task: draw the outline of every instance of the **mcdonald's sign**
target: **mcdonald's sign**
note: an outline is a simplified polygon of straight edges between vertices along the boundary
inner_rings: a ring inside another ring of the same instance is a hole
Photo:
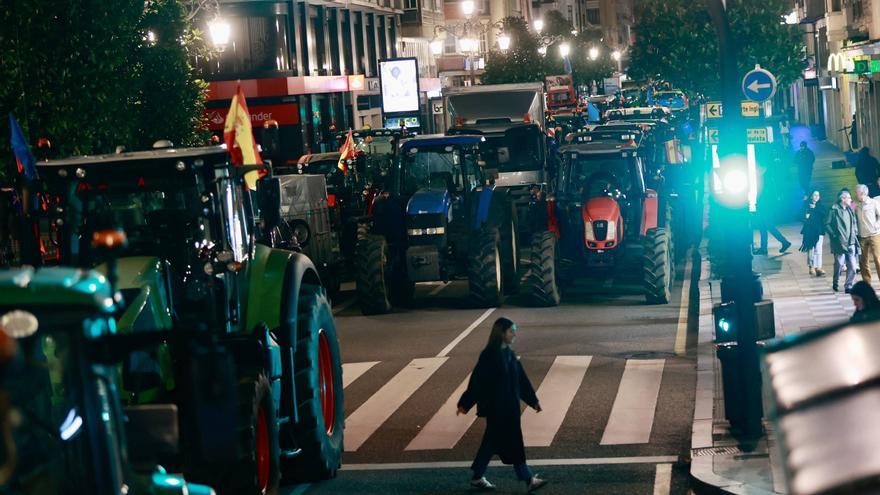
[[[842,52],[837,52],[829,55],[827,63],[827,70],[830,72],[852,72],[854,69],[854,63],[852,59]]]

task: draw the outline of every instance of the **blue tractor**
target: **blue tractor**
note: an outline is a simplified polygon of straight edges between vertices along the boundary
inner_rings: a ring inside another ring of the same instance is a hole
[[[412,299],[416,282],[468,279],[471,301],[482,307],[500,306],[504,295],[517,290],[517,248],[515,230],[515,207],[508,192],[496,190],[491,177],[484,173],[479,147],[485,138],[478,135],[445,136],[433,135],[409,139],[401,142],[398,162],[393,169],[389,187],[376,198],[368,232],[359,239],[356,249],[356,280],[359,303],[364,314],[381,314],[389,312],[394,304],[406,304]]]

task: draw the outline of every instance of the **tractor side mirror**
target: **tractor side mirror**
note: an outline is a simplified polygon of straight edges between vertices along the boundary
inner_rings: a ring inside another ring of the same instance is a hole
[[[264,228],[268,231],[278,226],[281,222],[281,191],[279,178],[274,177],[265,177],[257,181],[257,200],[260,211],[260,215],[264,223]]]

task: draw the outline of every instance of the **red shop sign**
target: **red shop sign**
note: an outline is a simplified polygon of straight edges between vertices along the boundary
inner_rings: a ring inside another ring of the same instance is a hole
[[[269,120],[273,120],[277,121],[279,125],[295,125],[300,123],[299,108],[297,103],[290,103],[286,104],[249,106],[248,110],[250,114],[252,126],[257,127],[262,127],[264,123]],[[222,131],[224,128],[225,120],[229,109],[227,108],[213,108],[205,109],[204,113],[208,127],[212,131]]]

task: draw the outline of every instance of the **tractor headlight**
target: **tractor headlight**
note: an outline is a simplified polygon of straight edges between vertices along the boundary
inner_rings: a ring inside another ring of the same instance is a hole
[[[445,234],[445,227],[441,227],[419,228],[408,229],[408,235],[412,236],[427,235],[441,235]]]
[[[616,239],[616,222],[609,222],[608,225],[607,230],[606,239],[611,240]]]
[[[589,221],[584,223],[585,229],[585,239],[588,241],[596,241],[592,222],[589,222]]]

